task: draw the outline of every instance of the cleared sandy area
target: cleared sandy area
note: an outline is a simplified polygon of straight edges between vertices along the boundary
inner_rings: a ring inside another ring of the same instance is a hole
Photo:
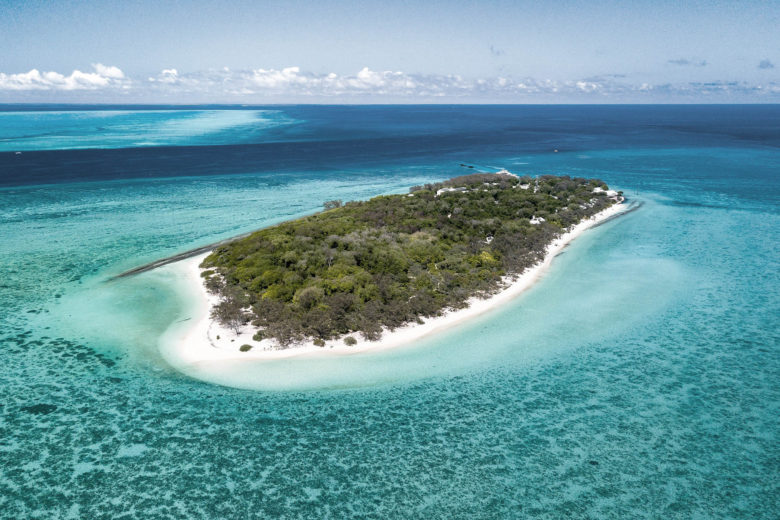
[[[192,305],[188,314],[170,327],[161,340],[160,346],[163,357],[174,367],[185,370],[189,367],[208,365],[208,362],[247,360],[274,360],[297,357],[343,356],[407,346],[426,336],[447,330],[465,321],[494,309],[511,300],[533,285],[547,269],[555,256],[563,250],[565,246],[588,229],[625,210],[627,205],[616,204],[581,222],[550,244],[543,260],[514,279],[506,278],[504,289],[486,299],[472,298],[465,309],[447,311],[442,316],[425,319],[423,324],[410,324],[391,331],[386,330],[378,341],[366,341],[358,334],[351,334],[357,341],[357,345],[347,346],[340,340],[329,340],[324,347],[315,346],[311,341],[302,343],[285,349],[277,349],[269,340],[257,341],[251,340],[254,332],[252,325],[247,325],[238,335],[210,319],[210,307],[217,302],[217,298],[205,290],[199,265],[209,252],[166,266],[173,276],[179,279],[191,295]],[[242,345],[251,345],[252,349],[243,353],[239,350]]]

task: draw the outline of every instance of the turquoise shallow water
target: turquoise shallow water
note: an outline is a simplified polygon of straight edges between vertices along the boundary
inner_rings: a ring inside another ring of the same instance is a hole
[[[713,143],[698,129],[688,137],[670,136],[668,146],[597,146],[612,141],[591,133],[591,146],[556,153],[471,147],[472,163],[502,165],[518,173],[560,173],[600,177],[643,204],[639,210],[590,231],[568,247],[534,288],[502,309],[411,347],[379,354],[303,363],[284,362],[255,373],[267,390],[249,391],[199,382],[168,369],[157,354],[157,337],[173,322],[187,316],[187,303],[164,269],[113,283],[106,279],[127,268],[270,223],[315,211],[323,200],[363,198],[460,173],[458,163],[439,151],[381,165],[358,160],[350,167],[280,171],[142,178],[0,188],[0,363],[0,518],[766,518],[776,518],[780,509],[780,403],[779,157],[776,148],[755,142]]]
[[[230,144],[236,141],[236,132],[242,132],[241,142],[264,137],[270,129],[292,123],[276,110],[208,110],[115,110],[81,111],[68,110],[58,111],[0,111],[0,151],[62,150],[67,149],[111,148],[211,144]]]

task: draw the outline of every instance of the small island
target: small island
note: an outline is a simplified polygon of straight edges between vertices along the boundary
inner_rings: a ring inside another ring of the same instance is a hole
[[[517,282],[551,259],[552,255],[579,231],[614,213],[623,196],[599,180],[561,176],[520,177],[505,171],[497,173],[478,173],[411,188],[408,194],[382,196],[355,202],[328,201],[323,212],[263,229],[212,250],[199,264],[199,273],[209,301],[207,336],[210,347],[235,353],[279,351],[299,347],[316,348],[376,343],[386,334],[428,326],[443,317],[476,309],[478,302],[496,298],[501,293],[516,293],[530,284],[528,278],[519,286]],[[413,339],[421,334],[407,334],[405,339]]]

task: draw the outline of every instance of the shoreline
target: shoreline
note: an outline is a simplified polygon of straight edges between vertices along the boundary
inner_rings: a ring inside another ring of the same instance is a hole
[[[258,342],[251,339],[254,330],[248,325],[238,335],[214,322],[209,317],[211,306],[218,301],[217,297],[208,293],[201,278],[199,265],[209,252],[170,264],[166,267],[176,279],[182,283],[194,303],[179,320],[172,324],[159,341],[160,351],[165,360],[175,368],[185,372],[199,365],[223,361],[268,361],[301,357],[310,358],[351,355],[381,351],[407,346],[423,338],[450,328],[495,309],[517,297],[531,287],[551,265],[553,259],[571,242],[587,230],[631,209],[622,201],[579,223],[548,245],[544,259],[518,276],[505,280],[508,284],[505,288],[485,299],[474,297],[469,300],[466,308],[448,311],[440,316],[424,319],[422,324],[413,323],[397,328],[393,331],[386,330],[378,341],[366,341],[357,333],[351,334],[358,342],[352,346],[345,345],[341,339],[327,341],[324,347],[315,346],[311,340],[283,349],[274,349],[268,339]],[[252,344],[252,350],[240,352],[239,347],[245,344]]]

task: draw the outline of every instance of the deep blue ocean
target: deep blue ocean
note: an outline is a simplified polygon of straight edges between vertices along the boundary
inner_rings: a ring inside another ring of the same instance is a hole
[[[390,106],[148,107],[0,106],[0,519],[263,518],[537,518],[778,519],[780,507],[780,106]],[[165,268],[113,281],[112,276],[135,266],[320,209],[326,199],[363,199],[466,173],[504,168],[521,175],[559,174],[601,178],[641,207],[586,233],[564,251],[539,283],[511,304],[407,348],[331,359],[289,360],[246,369],[252,391],[195,379],[168,368],[159,353],[159,338],[173,324],[188,317],[186,294]]]

